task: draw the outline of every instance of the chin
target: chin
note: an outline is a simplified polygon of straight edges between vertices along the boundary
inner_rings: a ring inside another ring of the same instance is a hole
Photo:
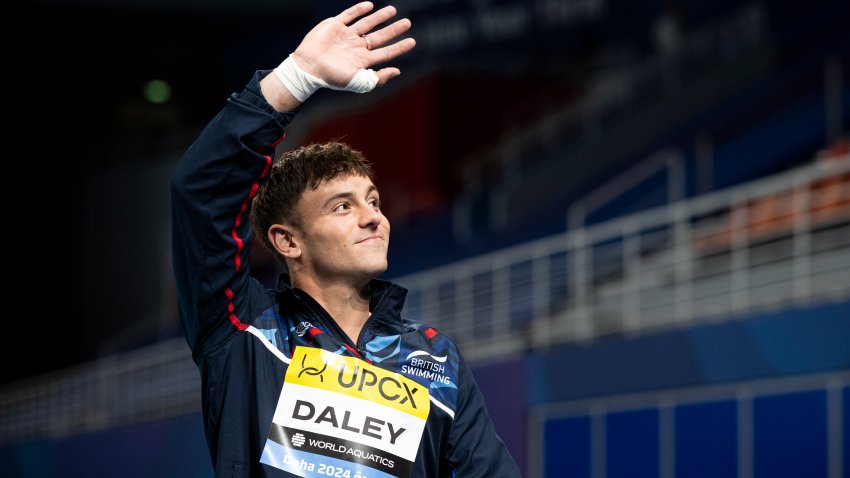
[[[371,264],[363,269],[371,278],[375,278],[387,271],[388,265],[386,261],[382,262],[384,263],[379,263]]]
[[[386,272],[388,266],[385,262],[385,264],[375,268],[373,272],[373,277],[377,277]]]

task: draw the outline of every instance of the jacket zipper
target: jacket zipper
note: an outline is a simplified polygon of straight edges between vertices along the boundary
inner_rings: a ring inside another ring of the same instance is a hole
[[[366,330],[373,318],[371,314],[361,329],[359,334],[357,343],[354,343],[350,338],[322,306],[315,301],[309,294],[304,293],[305,301],[316,318],[324,322],[327,327],[332,330],[335,336],[351,351],[360,358],[366,360],[366,351],[361,348],[361,344]]]

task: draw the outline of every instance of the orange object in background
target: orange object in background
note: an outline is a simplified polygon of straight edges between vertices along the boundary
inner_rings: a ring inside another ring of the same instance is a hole
[[[703,225],[695,227],[692,237],[694,249],[702,253],[730,248],[736,237],[740,237],[739,230],[745,227],[747,240],[762,238],[790,233],[798,221],[807,213],[812,226],[850,217],[850,173],[844,173],[815,181],[803,186],[782,191],[751,200],[745,203],[733,206],[719,217],[713,220],[706,220]],[[817,154],[817,161],[830,165],[845,160],[850,152],[850,139],[842,138]],[[805,193],[809,198],[801,197]]]
[[[850,216],[850,173],[818,181],[812,184],[810,191],[810,208],[812,221],[818,223],[836,219],[836,218]]]

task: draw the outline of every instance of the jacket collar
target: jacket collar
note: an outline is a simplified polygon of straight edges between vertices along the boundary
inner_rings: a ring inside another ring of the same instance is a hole
[[[400,334],[407,330],[401,314],[407,294],[407,289],[395,283],[379,279],[374,279],[369,282],[370,294],[370,305],[371,317],[368,325],[377,333],[379,327],[384,334]],[[282,272],[278,279],[277,289],[284,297],[292,301],[291,303],[297,307],[305,305],[306,302],[310,302],[315,306],[322,307],[308,293],[292,286],[288,274]],[[326,311],[322,309],[323,315],[329,317]]]

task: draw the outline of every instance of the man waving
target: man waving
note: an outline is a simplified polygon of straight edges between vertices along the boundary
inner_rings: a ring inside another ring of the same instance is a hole
[[[204,426],[216,477],[336,476],[341,477],[519,477],[516,464],[496,434],[471,371],[453,340],[427,325],[404,318],[405,288],[376,278],[386,270],[390,226],[380,207],[381,197],[364,154],[338,142],[308,145],[272,158],[286,128],[303,103],[320,87],[365,94],[401,73],[394,66],[374,69],[410,51],[415,45],[413,38],[400,38],[411,26],[406,18],[384,25],[397,14],[392,6],[374,11],[371,2],[363,2],[317,24],[276,69],[258,71],[243,91],[232,95],[185,154],[173,178],[173,254],[182,325],[202,377]],[[255,233],[287,270],[273,291],[250,276],[249,255]]]

